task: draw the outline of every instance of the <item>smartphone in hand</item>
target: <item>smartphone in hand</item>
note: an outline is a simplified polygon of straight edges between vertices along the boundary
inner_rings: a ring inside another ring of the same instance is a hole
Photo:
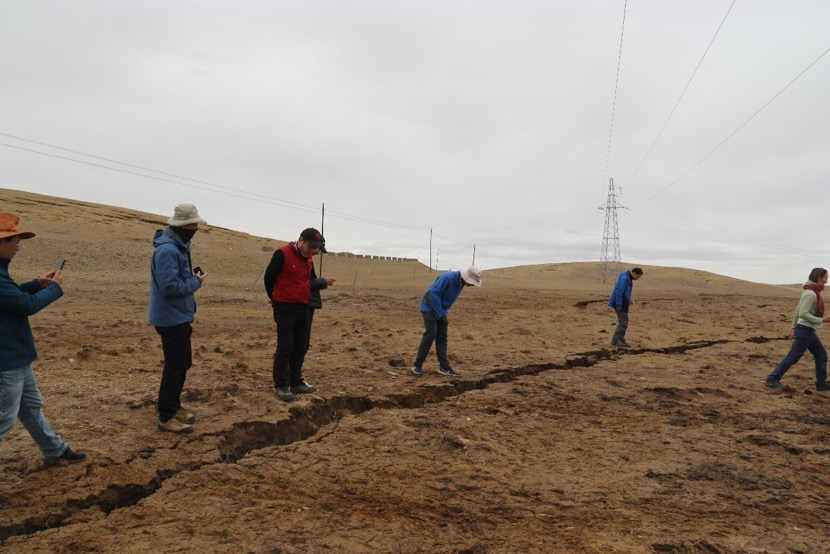
[[[194,268],[193,269],[194,276],[202,273],[202,271],[201,267],[198,266]]]
[[[65,260],[63,257],[59,257],[56,262],[54,269],[55,273],[59,271],[63,268],[65,264]]]

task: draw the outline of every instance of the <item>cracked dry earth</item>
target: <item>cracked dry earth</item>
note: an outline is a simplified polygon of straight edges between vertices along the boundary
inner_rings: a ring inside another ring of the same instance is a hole
[[[420,379],[407,370],[422,329],[416,298],[435,275],[415,262],[378,261],[326,256],[324,272],[339,278],[317,316],[304,374],[320,389],[289,404],[275,398],[269,378],[275,328],[263,293],[248,287],[269,256],[261,239],[213,228],[197,237],[195,251],[214,270],[200,295],[193,342],[196,354],[183,399],[198,418],[193,435],[175,436],[155,431],[154,401],[161,361],[159,340],[145,319],[147,244],[130,238],[136,265],[101,275],[97,254],[67,267],[66,296],[32,320],[41,358],[34,366],[52,426],[76,449],[88,453],[87,463],[48,468],[19,424],[0,445],[0,552],[466,552],[663,552],[668,553],[825,552],[830,529],[830,445],[827,441],[830,395],[815,393],[809,355],[790,371],[781,391],[766,390],[761,381],[790,345],[784,338],[799,289],[754,285],[690,270],[650,267],[636,286],[627,351],[607,346],[616,319],[604,304],[608,286],[597,281],[594,264],[564,264],[485,272],[483,289],[467,289],[450,313],[450,357],[461,378],[439,376],[432,357]],[[11,274],[20,278],[51,259],[54,243],[31,241],[27,257],[14,261]],[[239,258],[222,259],[207,252],[223,240],[236,241]],[[153,226],[135,223],[124,233],[151,236]]]

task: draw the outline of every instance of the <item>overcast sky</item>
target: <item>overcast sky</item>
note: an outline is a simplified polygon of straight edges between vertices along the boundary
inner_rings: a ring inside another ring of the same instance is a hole
[[[802,282],[813,266],[830,266],[827,225],[830,134],[830,44],[828,0],[700,0],[380,1],[82,1],[0,0],[0,183],[2,187],[97,202],[168,215],[179,202],[193,202],[210,223],[276,239],[293,240],[305,226],[321,226],[320,206],[325,205],[324,233],[330,250],[429,259],[432,228],[432,266],[458,269],[474,261],[485,269],[526,264],[600,260],[609,178],[620,191],[618,216],[622,258],[626,264],[684,266],[766,283]]]

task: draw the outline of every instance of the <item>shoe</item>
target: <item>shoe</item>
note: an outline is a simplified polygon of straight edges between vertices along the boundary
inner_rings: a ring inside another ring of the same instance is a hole
[[[86,459],[86,455],[82,453],[72,451],[70,447],[67,446],[65,452],[61,455],[59,457],[45,460],[47,464],[54,465],[58,464],[62,460],[64,460],[71,464],[82,462]]]
[[[195,414],[191,413],[184,408],[180,408],[175,415],[174,418],[181,423],[187,424],[191,424],[195,422],[196,418]]]
[[[157,424],[157,431],[170,432],[180,434],[187,434],[193,432],[193,426],[181,422],[174,417],[164,423],[160,419]]]
[[[771,388],[776,389],[781,387],[781,385],[780,380],[777,379],[773,377],[767,377],[765,381],[765,386]],[[817,384],[817,388],[818,390],[818,386]]]
[[[455,377],[460,375],[460,374],[450,367],[444,367],[446,368],[441,368],[437,371],[441,374]]]
[[[294,399],[294,395],[291,391],[290,387],[277,387],[276,390],[276,394],[281,400],[286,401],[290,401]]]
[[[816,390],[819,391],[830,391],[830,383],[826,382],[824,382],[816,384]]]
[[[290,392],[292,393],[299,394],[312,393],[316,391],[316,386],[309,384],[305,381],[301,381],[300,385],[295,385],[290,387]]]
[[[412,373],[417,376],[421,376],[423,373],[422,367],[417,365],[413,364],[411,368]]]
[[[630,343],[627,343],[627,342],[623,340],[624,341],[619,341],[617,344],[618,347],[627,348],[631,347]]]

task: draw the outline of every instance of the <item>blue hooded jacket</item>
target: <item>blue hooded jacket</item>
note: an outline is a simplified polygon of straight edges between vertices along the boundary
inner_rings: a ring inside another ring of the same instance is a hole
[[[194,293],[201,285],[201,281],[193,274],[190,258],[190,244],[185,242],[168,226],[162,231],[156,231],[153,242],[154,248],[151,258],[151,276],[149,300],[149,323],[158,327],[167,327],[192,322],[196,311]]]
[[[626,312],[628,311],[633,286],[633,282],[629,271],[623,271],[620,274],[609,299],[608,306]]]
[[[420,311],[428,313],[432,312],[437,320],[446,317],[448,309],[452,306],[464,288],[459,271],[448,271],[438,276],[435,280],[426,290],[422,296],[419,306]]]
[[[28,317],[36,313],[62,296],[63,291],[60,285],[54,281],[42,289],[36,279],[17,285],[8,274],[9,259],[0,258],[0,371],[23,367],[38,358]]]

